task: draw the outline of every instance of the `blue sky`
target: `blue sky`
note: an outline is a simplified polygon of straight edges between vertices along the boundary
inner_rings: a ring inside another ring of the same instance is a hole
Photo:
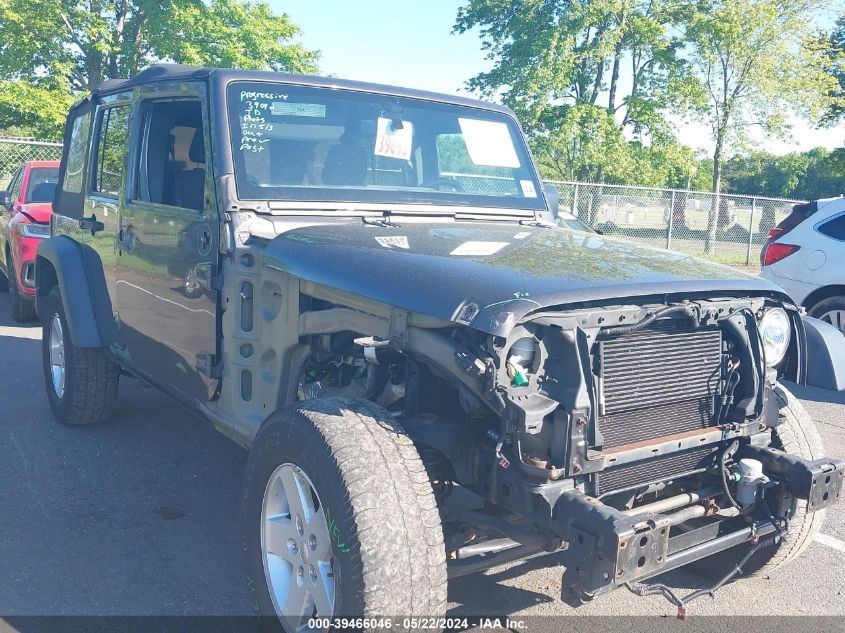
[[[321,50],[321,72],[344,78],[399,85],[448,93],[466,93],[464,82],[492,65],[484,56],[477,33],[451,34],[458,8],[465,2],[455,0],[268,0],[274,11],[287,13],[302,29],[300,40],[306,47]],[[770,139],[752,131],[752,143],[756,146],[779,154],[822,146],[830,149],[842,146],[845,139],[845,124],[831,130],[816,130],[800,121],[795,121],[791,138],[784,140]],[[693,148],[710,153],[713,146],[708,128],[693,122],[679,122],[677,133],[680,140]]]
[[[302,29],[301,42],[310,48],[320,49],[322,55],[320,65],[323,72],[346,78],[392,84],[449,93],[467,92],[462,90],[465,81],[491,65],[484,57],[477,34],[451,34],[457,11],[463,3],[457,0],[270,0],[270,5],[278,12],[286,12]]]

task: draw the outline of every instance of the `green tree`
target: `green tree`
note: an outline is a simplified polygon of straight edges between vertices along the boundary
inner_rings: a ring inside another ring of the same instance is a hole
[[[722,190],[722,169],[726,151],[730,145],[744,139],[751,125],[758,125],[769,134],[780,135],[788,129],[785,113],[790,112],[818,121],[836,87],[834,78],[825,70],[825,49],[815,35],[812,21],[816,12],[828,4],[823,0],[690,0],[679,2],[678,15],[683,17],[684,56],[691,62],[695,84],[689,84],[688,103],[711,128],[714,145],[711,190],[717,193]],[[714,204],[709,216],[705,245],[706,252],[713,252],[720,213],[718,204]]]
[[[0,1],[0,126],[19,125],[50,136],[59,135],[67,108],[76,96],[109,78],[128,77],[156,60],[200,65],[314,72],[319,54],[292,42],[300,29],[284,14],[274,16],[266,2],[244,0],[12,0]]]
[[[551,179],[566,180],[590,180],[600,176],[603,181],[618,182],[628,179],[633,163],[633,155],[630,143],[625,139],[620,127],[606,110],[589,104],[552,107],[544,113],[530,138],[530,145],[544,176]]]
[[[815,148],[805,152],[795,152],[779,156],[764,152],[751,152],[747,154],[735,156],[724,163],[724,191],[735,193],[811,200],[832,197],[842,194],[845,181],[845,149],[841,148],[831,151],[821,148]]]
[[[827,38],[826,46],[827,70],[835,79],[837,84],[834,94],[836,98],[828,107],[825,117],[825,123],[836,123],[845,117],[845,15],[839,17]]]
[[[459,10],[454,30],[460,33],[477,28],[494,68],[469,80],[468,88],[488,98],[499,98],[517,112],[530,136],[545,173],[557,177],[601,181],[612,180],[631,166],[631,150],[625,134],[643,140],[666,128],[662,113],[683,80],[684,61],[676,55],[680,42],[671,35],[672,5],[666,0],[471,0]],[[628,81],[619,79],[624,65]]]

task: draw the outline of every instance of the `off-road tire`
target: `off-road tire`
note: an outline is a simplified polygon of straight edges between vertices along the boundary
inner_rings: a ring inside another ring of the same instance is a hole
[[[30,322],[37,319],[34,301],[23,297],[19,291],[14,266],[10,256],[7,259],[7,268],[10,272],[10,276],[7,281],[9,294],[11,312],[13,320],[17,322]]]
[[[820,318],[827,313],[834,310],[845,311],[845,296],[841,295],[830,297],[818,302],[809,308],[808,311],[809,316],[816,318]]]
[[[120,371],[120,367],[108,357],[106,350],[102,348],[82,348],[74,346],[71,340],[61,297],[58,287],[54,287],[44,301],[44,314],[40,314],[42,321],[42,351],[45,385],[51,410],[58,421],[67,426],[79,426],[105,422],[111,418],[117,400]],[[50,331],[52,319],[58,313],[64,335],[65,381],[63,396],[59,397],[53,385],[50,369]]]
[[[266,420],[251,447],[245,480],[244,541],[247,571],[253,596],[265,631],[280,628],[264,575],[260,530],[263,496],[269,477],[281,463],[295,463],[311,480],[324,507],[329,508],[338,530],[332,537],[332,549],[337,568],[334,611],[336,616],[444,616],[446,608],[447,588],[446,560],[440,517],[426,470],[413,443],[396,421],[371,402],[342,398],[328,398],[303,402],[279,410]]]
[[[807,512],[807,500],[795,500],[792,515],[789,519],[789,529],[786,538],[777,546],[763,548],[751,557],[743,570],[743,576],[758,575],[767,575],[787,564],[802,554],[809,546],[820,529],[824,519],[825,511]],[[778,386],[774,391],[783,418],[776,430],[772,447],[808,460],[819,459],[824,453],[821,439],[815,424],[797,398],[784,387]],[[698,562],[694,567],[695,571],[710,578],[723,578],[749,550],[751,546],[747,543],[724,551]]]

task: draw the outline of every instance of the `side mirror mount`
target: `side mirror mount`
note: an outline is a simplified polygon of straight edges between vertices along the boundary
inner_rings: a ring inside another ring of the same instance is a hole
[[[12,204],[11,197],[8,191],[0,191],[0,204],[7,210],[11,210]]]
[[[559,195],[557,190],[553,185],[547,184],[543,184],[543,190],[547,206],[549,211],[555,220],[558,218],[559,212]]]

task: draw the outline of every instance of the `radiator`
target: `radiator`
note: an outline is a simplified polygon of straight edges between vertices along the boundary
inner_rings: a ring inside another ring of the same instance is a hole
[[[603,436],[604,447],[609,448],[660,437],[710,427],[712,402],[710,398],[688,400],[630,411],[623,411],[600,417],[599,428]]]
[[[649,329],[603,341],[598,343],[599,428],[604,436],[604,447],[612,447],[709,426],[713,398],[720,376],[722,343],[720,329],[678,329],[663,327],[659,329]]]
[[[599,407],[598,425],[604,449],[655,439],[708,427],[713,423],[713,399],[721,375],[722,339],[720,330],[662,325],[598,342],[596,366]],[[596,476],[597,494],[638,485],[643,485],[691,472],[709,465],[714,448],[707,447],[649,459],[608,469]]]
[[[667,480],[674,476],[686,474],[710,467],[714,464],[717,447],[709,446],[649,459],[604,470],[597,475],[597,494],[601,495],[607,492]]]

